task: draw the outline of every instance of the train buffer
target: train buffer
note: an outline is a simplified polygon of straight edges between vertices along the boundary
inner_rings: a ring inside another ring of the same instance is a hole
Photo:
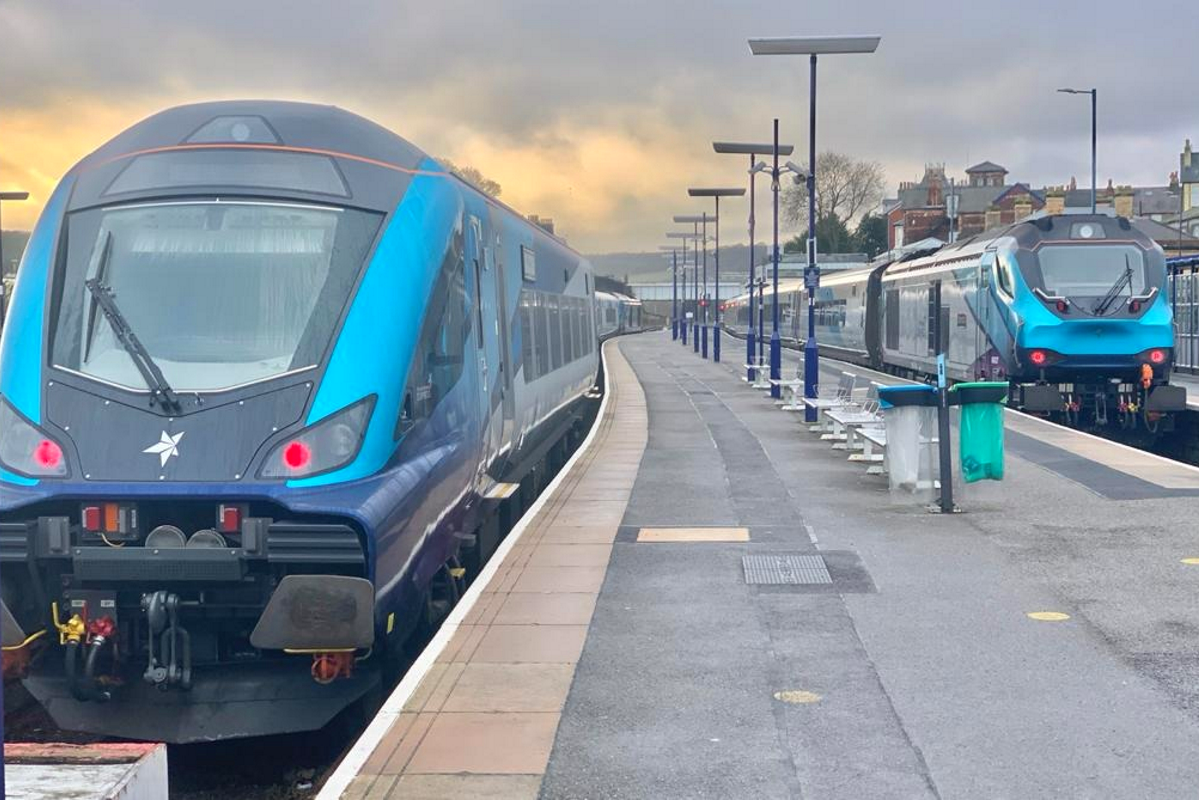
[[[745,385],[739,364],[714,364],[654,333],[611,340],[605,347],[608,387],[602,412],[587,442],[511,535],[321,793],[323,800],[416,797],[810,797],[833,798],[972,796],[1189,796],[1199,779],[1199,722],[1191,712],[1199,692],[1184,676],[1196,657],[1195,636],[1180,634],[1199,582],[1199,557],[1189,522],[1199,508],[1199,470],[1019,414],[1006,414],[1007,475],[976,495],[973,483],[959,500],[967,513],[942,516],[892,504],[886,479],[867,474]],[[824,359],[825,381],[837,384],[837,370],[851,370],[856,384],[889,378]],[[882,429],[862,425],[854,435],[884,448]]]

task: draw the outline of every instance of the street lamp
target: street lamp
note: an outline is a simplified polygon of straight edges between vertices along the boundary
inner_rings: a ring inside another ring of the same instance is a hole
[[[679,335],[682,345],[686,346],[688,342],[687,307],[688,298],[686,277],[687,265],[687,242],[695,238],[693,234],[682,232],[667,232],[665,237],[682,241],[682,256],[681,263],[678,268],[682,275],[682,285],[680,295],[682,299],[682,316],[678,325]]]
[[[0,685],[0,798],[5,797],[5,784],[3,762],[4,719],[4,700],[3,687]],[[5,191],[0,193],[0,205],[5,201],[22,201],[28,199],[29,193],[24,191]],[[3,265],[2,236],[0,236],[0,278],[3,273]],[[0,315],[4,312],[8,297],[0,297]],[[2,283],[0,283],[0,292],[3,292]],[[2,231],[2,225],[0,225],[0,231]]]
[[[1097,208],[1096,188],[1097,180],[1097,88],[1083,90],[1068,88],[1057,89],[1058,93],[1077,94],[1090,94],[1091,100],[1091,213],[1095,215]]]
[[[779,211],[780,177],[783,172],[794,173],[797,184],[803,176],[803,171],[788,160],[783,167],[779,167],[779,157],[782,147],[778,147],[773,154],[773,166],[769,166],[764,162],[760,162],[754,166],[752,172],[769,172],[772,179],[771,187],[773,196],[773,233],[772,264],[773,268],[772,327],[770,361],[770,393],[773,398],[781,398],[781,336],[779,331],[780,317],[778,278],[780,255],[778,238],[779,228]],[[777,146],[779,121],[776,117],[773,122],[773,133],[774,141]],[[760,296],[760,302],[764,303],[764,284]]]
[[[694,266],[693,281],[695,289],[695,299],[694,314],[692,326],[693,342],[693,350],[697,353],[701,352],[701,327],[704,331],[702,354],[705,359],[707,355],[707,346],[706,327],[701,325],[699,312],[701,300],[700,279],[700,247],[702,242],[704,253],[703,292],[705,297],[707,291],[706,276],[706,229],[707,217],[706,213],[701,215],[677,215],[673,217],[673,222],[685,224],[689,223],[694,225],[693,241],[695,242],[693,249]],[[701,240],[700,228],[703,224],[703,233]]]
[[[720,198],[725,197],[737,197],[744,196],[747,191],[743,188],[688,188],[688,194],[693,197],[712,197],[715,201],[715,275],[714,322],[712,326],[713,352],[713,361],[719,363],[721,354],[720,341],[720,326],[721,322],[719,256],[719,240]],[[706,306],[705,308],[705,323],[706,321]]]
[[[749,155],[749,192],[750,196],[748,221],[749,243],[749,322],[746,342],[747,362],[747,378],[750,383],[755,382],[755,342],[757,334],[755,323],[753,287],[755,272],[755,196],[756,159],[757,155],[773,152],[773,145],[769,144],[737,142],[712,142],[716,153]],[[793,145],[780,145],[779,155],[790,155],[793,151]]]
[[[749,48],[754,55],[808,55],[810,66],[809,164],[807,177],[808,211],[808,230],[807,265],[804,283],[808,293],[808,334],[804,349],[804,392],[806,399],[817,397],[819,379],[818,350],[816,339],[814,305],[820,274],[816,258],[816,89],[817,59],[819,55],[873,53],[878,47],[881,37],[876,35],[852,35],[848,36],[793,37],[749,39]],[[805,408],[805,419],[809,422],[816,421],[816,409],[810,406]],[[772,339],[772,363],[774,359],[773,351],[775,344]]]
[[[678,264],[678,250],[677,246],[671,245],[666,246],[659,246],[659,250],[664,251],[662,256],[666,256],[668,252],[671,258],[672,292],[671,324],[672,336],[672,340],[677,340],[678,336],[678,282],[677,278]]]

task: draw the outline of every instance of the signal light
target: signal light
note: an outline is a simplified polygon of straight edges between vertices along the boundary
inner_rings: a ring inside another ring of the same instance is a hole
[[[299,470],[308,465],[311,460],[312,456],[311,448],[305,443],[297,440],[286,445],[282,452],[282,459],[285,466],[292,470]]]
[[[56,443],[48,439],[43,439],[34,447],[33,456],[37,464],[44,468],[49,470],[56,469],[62,462],[63,455],[61,447]]]
[[[1068,305],[1066,301],[1060,299],[1056,301],[1056,308],[1059,313],[1066,313],[1068,310]]]
[[[1164,363],[1166,359],[1166,354],[1164,350],[1159,349],[1155,349],[1149,352],[1149,360],[1154,364],[1160,365]]]
[[[1036,366],[1043,366],[1047,360],[1047,356],[1045,352],[1040,350],[1035,350],[1030,353],[1030,361]]]

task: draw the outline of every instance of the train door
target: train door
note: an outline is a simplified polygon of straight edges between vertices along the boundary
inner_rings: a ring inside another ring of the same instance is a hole
[[[996,293],[996,251],[986,251],[980,259],[974,307],[978,323],[975,349],[978,354],[977,371],[979,378],[1002,379],[1005,373],[1002,359],[1010,338],[1003,320],[999,315],[998,300]]]
[[[499,396],[492,398],[493,419],[491,448],[494,454],[513,444],[515,427],[515,400],[512,343],[510,331],[512,321],[508,314],[508,297],[507,274],[499,249],[499,240],[497,235],[494,247],[485,247],[483,263],[485,283],[490,285],[489,296],[495,298],[495,303],[488,321],[496,337],[497,349],[495,392]],[[498,419],[495,413],[498,405]]]

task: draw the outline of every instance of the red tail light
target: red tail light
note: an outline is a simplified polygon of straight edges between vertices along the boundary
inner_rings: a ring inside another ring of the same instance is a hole
[[[60,446],[56,443],[47,439],[43,439],[38,443],[34,449],[33,454],[34,459],[38,465],[46,469],[56,469],[62,462],[63,454]]]
[[[1149,352],[1149,359],[1153,364],[1157,364],[1159,365],[1164,363],[1166,359],[1166,355],[1165,350],[1155,349]]]
[[[218,508],[218,515],[217,526],[219,531],[225,533],[231,533],[240,531],[241,525],[241,509],[235,505],[220,504]]]
[[[83,509],[82,516],[83,528],[88,531],[93,532],[101,531],[101,508],[98,506],[88,506]]]
[[[1030,353],[1030,359],[1033,365],[1038,366],[1043,366],[1047,360],[1046,352],[1039,350],[1035,350]]]
[[[282,455],[282,459],[285,466],[292,470],[300,470],[307,466],[311,460],[312,454],[310,447],[302,441],[293,441],[283,448]]]

